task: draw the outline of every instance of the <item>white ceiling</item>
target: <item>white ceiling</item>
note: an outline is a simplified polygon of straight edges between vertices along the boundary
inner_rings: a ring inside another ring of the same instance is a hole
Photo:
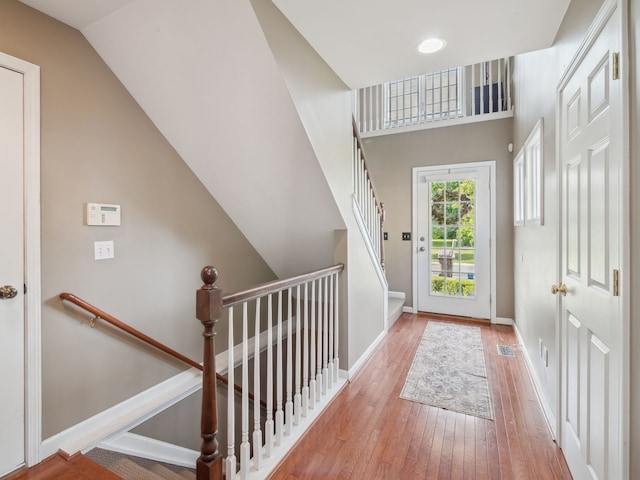
[[[418,73],[493,59],[545,48],[551,45],[570,0],[455,0],[271,0],[275,4],[348,86],[354,88],[371,85]],[[22,2],[80,30],[137,0],[21,0]],[[447,45],[443,51],[429,56],[420,55],[415,48],[424,38],[438,36],[446,39]]]

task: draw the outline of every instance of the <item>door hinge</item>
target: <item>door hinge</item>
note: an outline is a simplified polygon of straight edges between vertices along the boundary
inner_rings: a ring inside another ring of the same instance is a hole
[[[615,269],[613,271],[613,296],[619,296],[619,270]]]
[[[612,55],[612,79],[614,80],[618,80],[619,78],[619,52],[614,52]]]

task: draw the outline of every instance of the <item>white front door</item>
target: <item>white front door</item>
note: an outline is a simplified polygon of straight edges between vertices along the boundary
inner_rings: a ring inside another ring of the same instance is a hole
[[[0,395],[0,477],[25,464],[25,378],[24,265],[23,154],[24,133],[23,128],[23,74],[0,67],[0,275],[0,384],[2,388]]]
[[[585,54],[561,84],[558,97],[561,192],[561,281],[566,287],[566,296],[559,295],[559,311],[561,330],[561,373],[560,425],[561,447],[575,479],[621,479],[622,425],[622,332],[621,303],[616,291],[616,272],[620,270],[621,188],[622,135],[621,118],[621,81],[613,78],[613,57],[619,46],[619,14],[617,8],[597,35]]]
[[[417,172],[416,181],[417,242],[415,241],[417,260],[417,295],[419,311],[489,319],[491,315],[491,265],[490,242],[491,229],[490,166],[462,166],[443,169],[430,169]]]

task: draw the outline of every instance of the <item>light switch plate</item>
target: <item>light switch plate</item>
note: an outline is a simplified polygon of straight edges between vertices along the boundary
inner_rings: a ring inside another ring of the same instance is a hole
[[[115,255],[114,252],[114,241],[95,241],[94,244],[94,259],[97,260],[113,259]]]

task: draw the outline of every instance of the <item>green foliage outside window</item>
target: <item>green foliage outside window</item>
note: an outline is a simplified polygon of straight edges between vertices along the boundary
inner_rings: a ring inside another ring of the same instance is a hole
[[[475,293],[475,280],[465,279],[459,280],[455,278],[436,276],[432,276],[432,293],[445,294],[451,296],[473,296]],[[445,291],[445,278],[446,280],[446,294]],[[460,294],[460,286],[462,287]]]

